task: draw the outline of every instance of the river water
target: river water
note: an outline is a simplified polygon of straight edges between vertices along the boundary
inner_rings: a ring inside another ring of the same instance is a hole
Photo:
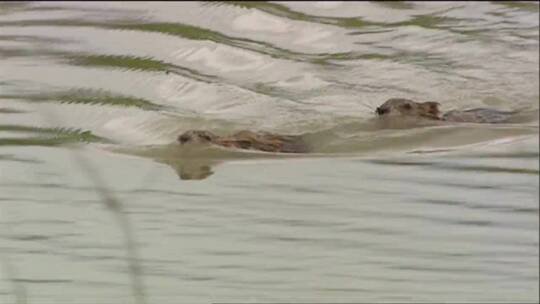
[[[20,2],[0,4],[0,303],[167,303],[394,302],[539,302],[539,132],[539,7],[537,2],[358,2],[221,2],[145,3]],[[521,111],[509,124],[454,124],[424,125],[418,122],[381,121],[374,116],[375,107],[392,97],[439,101],[443,110],[483,107]],[[243,129],[305,135],[313,149],[311,154],[291,155],[230,151],[212,147],[180,147],[174,139],[187,129],[205,129],[224,134]]]

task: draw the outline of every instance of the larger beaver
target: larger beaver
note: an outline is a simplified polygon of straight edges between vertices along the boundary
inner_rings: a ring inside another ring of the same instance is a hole
[[[416,102],[408,99],[400,98],[393,98],[388,100],[383,104],[377,108],[375,112],[380,116],[400,115],[414,117],[420,117],[434,120],[452,122],[481,123],[503,123],[508,121],[517,112],[513,111],[502,111],[486,108],[476,108],[462,111],[454,110],[444,113],[439,110],[440,103],[431,101],[423,102]]]

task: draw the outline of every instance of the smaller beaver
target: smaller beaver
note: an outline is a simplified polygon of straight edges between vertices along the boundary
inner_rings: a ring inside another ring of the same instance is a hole
[[[388,100],[376,109],[375,113],[381,116],[391,115],[394,114],[415,117],[421,117],[433,120],[456,122],[481,123],[503,123],[510,119],[512,115],[516,114],[518,112],[510,111],[502,111],[486,108],[477,108],[463,111],[453,110],[445,113],[441,115],[441,111],[439,109],[440,103],[431,101],[425,102],[416,102],[408,99],[400,98],[393,98]]]
[[[248,150],[257,150],[267,152],[292,153],[306,153],[310,150],[308,146],[301,136],[291,135],[280,135],[264,132],[241,131],[229,136],[218,136],[208,131],[200,130],[190,130],[185,132],[178,137],[178,141],[183,145],[188,143],[211,144],[232,148]]]

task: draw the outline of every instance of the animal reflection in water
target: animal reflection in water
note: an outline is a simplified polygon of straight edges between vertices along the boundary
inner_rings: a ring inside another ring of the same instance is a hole
[[[278,153],[247,153],[241,151],[229,149],[223,149],[219,147],[206,146],[197,144],[177,147],[173,149],[181,155],[174,155],[174,152],[169,150],[164,156],[159,156],[152,152],[153,158],[160,163],[166,164],[175,170],[178,176],[182,180],[203,180],[214,174],[213,168],[226,161],[239,160],[268,158],[281,159],[292,156],[292,154]]]
[[[185,160],[160,160],[160,162],[165,163],[172,167],[176,172],[178,176],[181,180],[200,180],[205,179],[213,174],[214,172],[212,169],[213,166],[219,163],[217,160],[207,159],[187,159]]]
[[[230,135],[220,136],[205,130],[189,130],[179,135],[177,141],[182,147],[199,146],[216,146],[230,150],[250,150],[264,152],[271,152],[267,155],[282,154],[299,154],[312,152],[312,148],[308,145],[304,136],[300,135],[282,135],[265,132],[256,132],[245,130]],[[416,120],[432,121],[439,123],[505,123],[518,112],[502,111],[486,108],[480,108],[461,111],[457,110],[442,113],[439,108],[440,104],[432,101],[418,102],[402,98],[393,98],[388,100],[376,109],[375,113],[381,118],[391,118],[399,120],[412,118]],[[186,160],[162,161],[175,168],[180,179],[187,180],[197,180],[204,179],[213,174],[212,166],[220,162],[216,159],[197,159]]]

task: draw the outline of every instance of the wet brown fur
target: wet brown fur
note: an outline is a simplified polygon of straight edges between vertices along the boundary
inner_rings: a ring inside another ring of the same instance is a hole
[[[479,108],[462,111],[454,110],[444,113],[442,113],[439,109],[440,104],[432,101],[422,102],[416,102],[408,99],[400,98],[393,98],[388,100],[374,111],[380,116],[385,116],[398,115],[414,117],[420,117],[435,120],[451,122],[484,123],[499,123],[506,122],[512,115],[518,112],[508,112],[484,108]]]
[[[208,131],[196,130],[190,130],[185,132],[178,137],[178,141],[182,144],[193,143],[208,143],[230,148],[234,148],[248,150],[255,150],[267,152],[292,153],[305,153],[310,151],[301,136],[284,135],[280,135],[264,132],[255,132],[244,130],[228,136],[218,136]]]
[[[388,100],[379,107],[377,108],[376,113],[380,115],[386,115],[397,114],[409,116],[417,116],[435,120],[441,120],[440,113],[441,113],[439,109],[440,104],[436,102],[431,101],[423,102],[416,102],[408,99],[400,98],[393,98]]]

